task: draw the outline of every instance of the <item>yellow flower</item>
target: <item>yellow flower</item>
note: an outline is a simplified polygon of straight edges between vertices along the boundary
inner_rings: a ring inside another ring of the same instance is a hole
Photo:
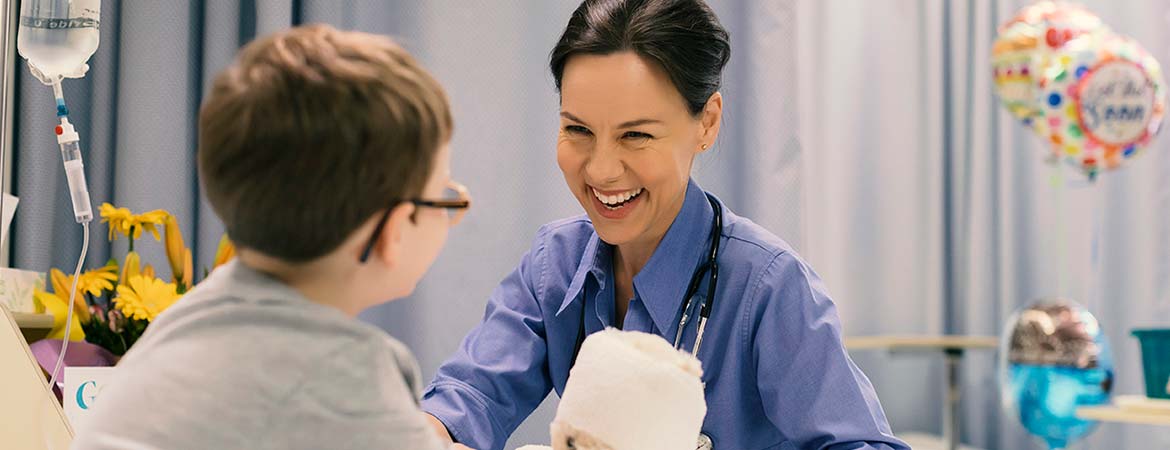
[[[190,249],[184,249],[184,261],[183,278],[174,280],[177,282],[181,282],[185,289],[190,289],[193,284],[193,256]]]
[[[78,286],[79,292],[87,293],[95,297],[99,297],[106,291],[114,291],[115,284],[118,280],[118,269],[117,265],[111,263],[101,268],[82,273],[78,282]]]
[[[82,273],[77,282],[77,294],[74,298],[74,304],[80,314],[84,315],[88,321],[88,308],[81,294],[89,294],[95,297],[99,297],[106,291],[114,291],[115,282],[119,279],[117,273],[118,269],[117,265],[111,262],[105,266]],[[69,289],[73,286],[73,277],[65,274],[57,269],[52,269],[50,273],[51,283],[55,295],[67,300],[70,295]]]
[[[156,278],[138,275],[129,278],[128,283],[117,288],[118,296],[113,300],[117,308],[126,316],[130,318],[152,321],[181,297],[178,293],[176,284],[163,281]]]
[[[191,275],[186,273],[184,263],[185,253],[189,252],[185,246],[177,219],[172,215],[168,215],[165,219],[165,243],[166,255],[172,270],[173,280],[177,282],[184,281],[186,276]]]
[[[123,226],[131,222],[133,216],[128,208],[116,208],[108,203],[104,203],[99,207],[99,212],[103,223],[109,223],[108,240],[111,241],[115,240],[115,231],[124,234],[129,233],[129,225],[123,231]]]
[[[155,273],[153,267],[149,264],[141,265],[141,259],[138,253],[134,251],[127,252],[126,260],[123,264],[123,269],[119,283],[119,285],[126,285],[129,279],[140,275],[149,278],[155,278]]]
[[[66,275],[57,269],[50,270],[50,279],[54,295],[58,296],[62,301],[67,303],[70,296],[70,290],[73,285],[73,277]],[[90,320],[90,313],[82,295],[73,295],[74,299],[75,316],[80,318],[80,322],[86,322]],[[78,282],[78,294],[85,291],[85,290],[80,279]]]
[[[150,232],[157,241],[161,239],[157,226],[162,225],[170,214],[163,210],[155,210],[136,215],[127,208],[117,208],[108,203],[103,203],[100,208],[100,213],[103,223],[109,223],[108,241],[116,240],[119,235],[128,237],[132,239],[138,239],[144,230]]]
[[[219,243],[215,257],[213,268],[217,267],[230,261],[235,255],[235,247],[226,234],[221,237],[221,241]]]
[[[140,274],[142,271],[140,256],[137,252],[131,251],[128,252],[124,262],[121,276],[119,281],[119,285],[124,285],[129,278]]]
[[[63,299],[58,295],[46,292],[39,289],[34,289],[34,298],[38,304],[42,307],[49,313],[53,315],[54,320],[53,327],[47,337],[49,339],[64,339],[65,329],[65,322],[67,318],[67,299]],[[70,328],[70,341],[81,341],[85,339],[85,334],[81,326],[82,320],[79,314],[75,313]]]

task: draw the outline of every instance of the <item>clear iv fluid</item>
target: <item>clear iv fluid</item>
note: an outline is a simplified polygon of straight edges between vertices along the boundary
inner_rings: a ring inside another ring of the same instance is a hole
[[[90,196],[88,192],[79,143],[77,141],[61,144],[61,149],[68,183],[70,190],[70,196],[77,223],[85,223],[93,219]]]
[[[99,43],[100,0],[22,0],[17,43],[19,53],[49,80],[59,79],[63,76],[77,72],[95,52]]]

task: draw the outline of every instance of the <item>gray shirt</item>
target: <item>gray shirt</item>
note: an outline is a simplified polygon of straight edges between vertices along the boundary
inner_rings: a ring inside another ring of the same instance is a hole
[[[221,267],[160,316],[120,362],[117,371],[94,402],[94,409],[78,430],[73,449],[444,449],[417,406],[420,378],[418,365],[407,348],[380,330],[349,317],[332,308],[313,303],[288,286],[237,261]]]

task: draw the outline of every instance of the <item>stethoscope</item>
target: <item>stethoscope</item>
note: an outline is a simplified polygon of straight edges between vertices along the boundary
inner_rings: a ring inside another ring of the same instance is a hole
[[[675,349],[682,350],[682,339],[684,330],[692,318],[691,314],[694,298],[705,273],[709,279],[706,297],[701,299],[695,342],[691,350],[691,354],[697,356],[702,342],[706,324],[712,311],[718,277],[718,255],[720,238],[722,231],[722,218],[721,209],[715,198],[710,194],[705,194],[713,209],[714,215],[711,230],[709,237],[710,243],[706,261],[696,269],[693,273],[684,296],[685,301],[680,311],[681,317],[673,345]],[[585,338],[585,308],[583,303],[580,316],[579,330],[570,368],[574,364]],[[713,450],[712,440],[705,434],[700,434],[697,445],[697,450]]]
[[[711,312],[718,279],[718,260],[719,242],[722,229],[721,209],[712,195],[706,194],[714,212],[711,232],[709,237],[710,243],[707,261],[697,269],[693,274],[684,297],[686,301],[681,310],[681,317],[673,346],[681,351],[683,332],[690,318],[690,313],[695,294],[698,289],[705,271],[709,276],[709,280],[706,297],[701,300],[696,337],[691,353],[697,357],[703,338],[706,324]]]

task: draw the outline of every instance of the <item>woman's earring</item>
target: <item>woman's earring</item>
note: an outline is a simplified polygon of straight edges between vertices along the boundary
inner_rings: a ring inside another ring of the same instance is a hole
[[[706,150],[708,149],[708,144],[702,144],[701,147],[701,149],[705,151]]]

